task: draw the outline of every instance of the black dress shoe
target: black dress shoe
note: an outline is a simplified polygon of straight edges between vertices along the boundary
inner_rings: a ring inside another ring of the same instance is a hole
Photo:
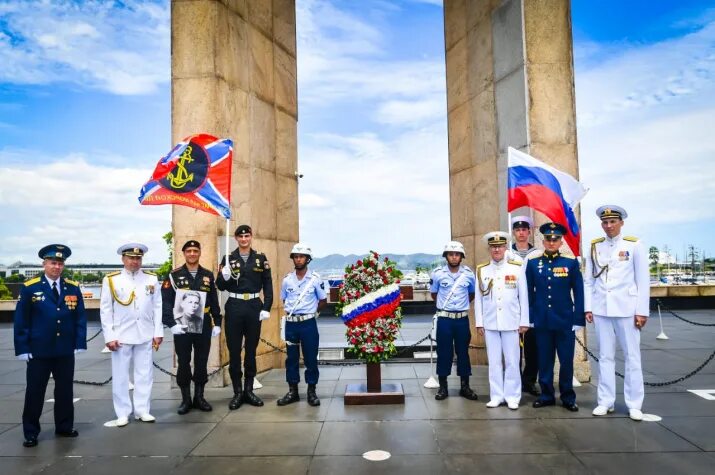
[[[549,401],[537,400],[533,402],[532,406],[535,408],[540,408],[548,406],[552,406],[555,405],[555,401]]]
[[[563,407],[569,411],[573,412],[577,412],[579,409],[579,408],[576,403],[562,403]]]
[[[23,442],[23,446],[28,448],[37,446],[38,442],[37,437],[27,437]]]
[[[73,429],[67,432],[55,432],[55,435],[58,437],[74,438],[78,436],[79,434],[77,430]]]

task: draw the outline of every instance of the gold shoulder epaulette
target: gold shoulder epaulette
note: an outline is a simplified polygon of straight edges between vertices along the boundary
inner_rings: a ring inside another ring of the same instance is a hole
[[[158,275],[154,272],[146,271],[143,272],[146,274],[155,276]]]
[[[66,282],[72,285],[79,287],[79,282],[73,280],[67,279],[65,279],[65,283]]]
[[[480,269],[489,265],[489,262],[484,262],[486,263],[482,263],[477,265],[477,269]]]
[[[522,262],[514,260],[508,260],[508,263],[514,265],[521,266],[522,264]]]
[[[605,241],[605,237],[601,237],[599,238],[593,239],[591,242],[591,244],[596,244]]]
[[[120,274],[122,272],[120,271],[117,271],[109,273],[105,276],[108,277],[112,277]]]
[[[632,236],[625,236],[622,238],[626,241],[632,242],[636,242],[640,239],[639,238]]]
[[[29,286],[39,282],[41,281],[41,277],[36,277],[29,280],[24,283],[25,286]]]

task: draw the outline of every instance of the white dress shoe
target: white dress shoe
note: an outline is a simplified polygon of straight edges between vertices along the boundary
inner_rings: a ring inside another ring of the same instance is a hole
[[[593,409],[592,414],[594,416],[603,416],[609,413],[615,412],[613,407],[608,408],[605,406],[598,405],[597,407]]]
[[[143,422],[155,422],[156,418],[147,412],[146,414],[135,416],[136,421],[137,420],[141,420]]]
[[[515,402],[507,402],[507,405],[509,409],[513,410],[517,410],[519,407],[519,403]]]
[[[502,403],[502,401],[496,400],[491,400],[485,404],[489,408],[495,408],[501,405]]]
[[[630,409],[629,412],[629,418],[635,421],[639,421],[643,420],[643,414],[641,410],[635,409]]]
[[[128,418],[126,417],[120,417],[115,420],[115,426],[118,427],[122,427],[126,426],[129,422]]]

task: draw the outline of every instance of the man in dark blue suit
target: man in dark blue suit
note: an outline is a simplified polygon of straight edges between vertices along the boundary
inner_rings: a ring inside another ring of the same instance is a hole
[[[24,447],[36,447],[40,428],[39,420],[42,413],[46,389],[51,373],[55,379],[54,404],[55,434],[61,437],[77,437],[78,433],[74,428],[73,381],[75,353],[86,350],[86,319],[82,294],[77,283],[61,277],[65,259],[70,256],[71,250],[65,245],[54,244],[43,247],[39,252],[39,257],[43,260],[44,274],[27,281],[21,291],[14,315],[14,339],[15,353],[19,359],[27,362],[27,382],[23,415]]]
[[[562,404],[566,409],[573,412],[578,411],[575,393],[573,389],[573,367],[575,336],[574,332],[585,325],[583,280],[578,261],[574,258],[561,255],[559,251],[566,228],[556,223],[546,223],[539,228],[544,237],[544,250],[541,256],[531,256],[527,263],[526,272],[530,309],[530,321],[534,328],[538,351],[539,375],[541,394],[533,404],[535,408],[555,405],[555,394],[553,382],[553,371],[556,353],[560,360],[559,387]]]

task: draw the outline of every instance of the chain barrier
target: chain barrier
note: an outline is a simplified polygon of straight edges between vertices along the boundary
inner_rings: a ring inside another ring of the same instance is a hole
[[[86,340],[87,343],[91,342],[94,339],[102,333],[102,328],[100,327],[99,329],[93,336]]]
[[[663,387],[679,383],[693,376],[703,369],[707,364],[715,358],[715,351],[713,351],[705,361],[695,369],[687,374],[679,378],[673,380],[662,382],[652,383],[654,382],[644,382],[644,386],[655,387]],[[576,340],[586,353],[597,362],[599,362],[599,360],[584,344],[577,336]],[[621,378],[624,378],[624,375],[616,370],[615,374]]]
[[[108,379],[102,382],[87,381],[81,380],[73,380],[74,385],[75,384],[86,385],[99,386],[103,386],[107,384],[112,381],[111,375]]]
[[[698,326],[710,327],[714,327],[715,323],[710,324],[706,323],[695,322],[687,319],[677,314],[671,309],[666,306],[660,299],[656,299],[657,304],[664,310],[672,315],[677,318],[687,323]]]

